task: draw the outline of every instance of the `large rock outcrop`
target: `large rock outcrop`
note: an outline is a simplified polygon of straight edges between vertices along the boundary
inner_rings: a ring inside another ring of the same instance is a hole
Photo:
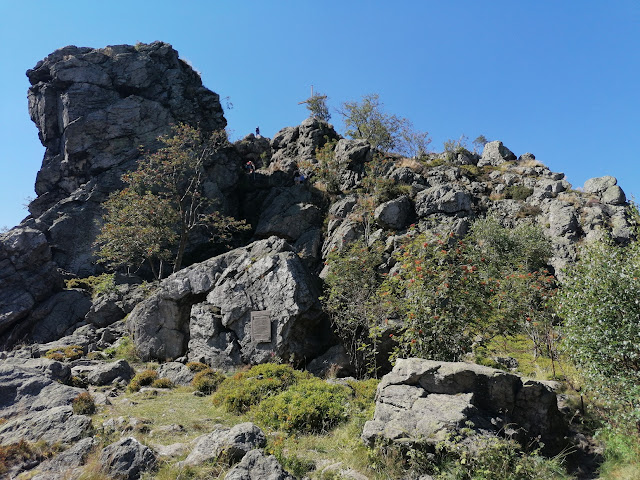
[[[317,291],[311,276],[291,247],[282,239],[271,237],[184,269],[163,281],[157,291],[135,308],[128,318],[128,325],[142,358],[170,359],[188,355],[189,359],[203,361],[215,366],[224,368],[234,365],[263,363],[275,356],[288,360],[293,356],[300,361],[320,352],[326,345],[330,330],[322,315]],[[261,320],[252,317],[257,312]]]
[[[377,440],[393,442],[402,445],[420,444],[432,447],[460,429],[469,427],[481,434],[495,434],[506,429],[512,430],[514,438],[528,442],[537,438],[541,439],[547,452],[556,453],[563,448],[567,427],[557,407],[556,395],[543,384],[495,369],[474,364],[430,361],[416,358],[398,359],[391,373],[385,375],[378,386],[374,418],[366,423],[362,435],[364,441],[372,446]]]

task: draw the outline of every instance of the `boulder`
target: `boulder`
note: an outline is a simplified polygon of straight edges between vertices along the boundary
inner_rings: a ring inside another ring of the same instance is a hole
[[[128,383],[135,373],[133,369],[126,360],[122,359],[114,362],[100,364],[89,372],[86,377],[89,384],[94,385],[101,386],[123,381]]]
[[[550,206],[548,216],[550,234],[554,237],[563,237],[574,238],[578,234],[580,226],[575,207],[571,204],[563,202],[553,202]]]
[[[585,193],[590,194],[600,194],[605,191],[610,187],[617,185],[617,179],[612,176],[603,176],[589,179],[585,182],[583,189]]]
[[[164,360],[188,355],[189,359],[203,361],[211,365],[223,367],[234,365],[263,363],[276,355],[288,359],[293,355],[298,359],[313,357],[325,346],[330,330],[322,313],[317,290],[311,277],[299,258],[284,240],[271,237],[184,269],[163,281],[156,292],[135,308],[128,318],[128,325],[142,359],[156,358]],[[252,312],[261,312],[267,322],[260,334],[252,329]]]
[[[59,406],[49,407],[45,409],[33,411],[13,418],[0,425],[0,445],[8,445],[23,440],[31,442],[44,441],[50,444],[58,443],[65,445],[70,445],[93,433],[91,418],[84,415],[74,415],[71,406]]]
[[[374,210],[374,218],[379,225],[384,228],[394,230],[400,230],[405,227],[411,213],[411,204],[409,200],[406,196],[401,196],[401,197],[391,200],[380,205]]]
[[[418,216],[423,217],[436,213],[469,215],[471,212],[471,197],[469,193],[456,185],[446,184],[442,185],[438,185],[425,189],[417,194],[415,200],[415,209]]]
[[[296,480],[293,476],[284,469],[273,455],[266,456],[261,451],[256,449],[251,451],[245,455],[241,462],[234,466],[225,476],[225,480]]]
[[[545,452],[556,453],[564,447],[563,439],[567,431],[567,426],[557,407],[556,395],[543,384],[492,368],[467,363],[439,362],[414,358],[398,360],[391,373],[384,376],[379,384],[376,396],[376,407],[373,420],[366,422],[361,438],[370,446],[378,440],[391,442],[401,445],[422,444],[431,448],[451,434],[470,425],[479,434],[496,434],[507,426],[515,431],[515,438],[523,442],[529,442],[539,437],[545,443]]]
[[[100,456],[100,462],[104,471],[112,477],[125,480],[136,480],[140,477],[142,473],[155,470],[157,467],[157,459],[155,453],[148,447],[142,444],[132,437],[128,437],[120,440],[102,449]]]
[[[68,449],[38,465],[32,472],[35,476],[31,477],[31,480],[68,480],[79,476],[79,468],[86,463],[87,458],[98,442],[94,437],[88,437],[81,440]]]
[[[482,155],[477,164],[478,168],[486,165],[497,166],[509,161],[515,161],[517,156],[506,147],[505,147],[501,141],[493,141],[487,143],[484,147]]]
[[[178,362],[167,362],[160,365],[157,370],[159,378],[167,378],[175,385],[185,386],[190,385],[195,375],[195,373],[182,363]]]
[[[621,188],[617,185],[613,185],[604,190],[601,195],[602,202],[606,204],[617,205],[622,205],[626,204],[626,196]]]
[[[194,440],[194,446],[191,452],[184,461],[180,462],[180,466],[195,465],[199,465],[206,462],[218,460],[219,458],[224,457],[224,461],[231,463],[235,463],[241,460],[249,451],[266,446],[267,439],[262,430],[249,421],[241,424],[236,425],[230,429],[218,425],[215,430],[211,433],[201,436]]]

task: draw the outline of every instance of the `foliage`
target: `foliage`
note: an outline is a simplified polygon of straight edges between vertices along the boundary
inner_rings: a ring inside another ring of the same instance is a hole
[[[226,377],[221,372],[208,368],[198,371],[190,384],[197,390],[207,395],[213,394]]]
[[[82,392],[72,400],[72,407],[74,414],[86,415],[90,415],[96,412],[96,407],[95,403],[89,392]]]
[[[625,432],[617,432],[610,429],[599,432],[598,438],[603,442],[605,447],[603,453],[604,461],[599,469],[599,478],[603,480],[624,479],[633,479],[640,478],[640,438],[636,435],[630,435]]]
[[[150,386],[158,377],[158,373],[154,370],[148,369],[137,373],[130,382],[127,387],[128,391],[133,392],[139,391],[141,387],[146,386]]]
[[[226,378],[220,385],[212,398],[214,405],[221,406],[227,411],[240,414],[248,411],[250,407],[259,403],[264,399],[283,391],[300,380],[311,377],[309,373],[297,371],[288,365],[267,363],[255,366],[246,371],[238,372],[234,376]]]
[[[624,248],[616,245],[610,240],[605,239],[587,245],[581,250],[578,262],[567,270],[563,287],[558,297],[559,312],[564,320],[565,344],[571,357],[584,373],[590,393],[608,409],[610,420],[622,421],[621,427],[640,429],[640,322],[640,301],[640,242],[634,241]]]
[[[426,468],[437,474],[436,478],[444,480],[464,479],[473,480],[560,480],[569,478],[563,465],[563,457],[546,458],[540,454],[539,449],[534,449],[530,452],[524,452],[516,441],[494,437],[487,437],[472,451],[461,441],[463,436],[456,435],[455,438],[449,438],[437,446],[436,462]]]
[[[135,344],[130,336],[123,336],[112,346],[105,349],[104,352],[108,357],[118,359],[124,359],[131,363],[140,361],[135,346]]]
[[[161,136],[159,140],[163,146],[154,153],[147,152],[139,162],[137,170],[123,175],[122,180],[127,184],[123,190],[113,193],[103,205],[106,211],[101,231],[96,240],[100,261],[115,267],[139,267],[143,262],[148,262],[156,278],[162,278],[162,263],[173,260],[173,272],[181,268],[184,251],[190,236],[196,229],[206,229],[213,241],[226,241],[234,231],[245,228],[244,222],[223,215],[214,208],[213,201],[206,196],[205,188],[207,164],[215,153],[229,145],[225,131],[216,131],[209,135],[185,124],[179,124],[173,128],[172,135]]]
[[[335,157],[335,148],[338,140],[330,140],[326,136],[324,146],[317,148],[315,153],[316,163],[308,161],[299,161],[299,167],[307,171],[308,174],[314,176],[319,181],[323,183],[328,193],[340,193],[340,176],[342,167]]]
[[[61,449],[56,445],[49,445],[43,442],[33,443],[21,439],[19,442],[6,445],[0,445],[0,475],[4,475],[8,471],[11,466],[20,464],[25,462],[29,462],[33,464],[37,464],[51,457]]]
[[[465,135],[461,135],[458,139],[450,139],[446,140],[443,144],[445,156],[446,160],[450,162],[454,159],[457,154],[470,154],[468,147],[468,139]]]
[[[169,389],[174,387],[174,385],[172,381],[167,378],[157,378],[151,383],[151,387],[156,388],[160,388]]]
[[[474,153],[479,153],[489,141],[483,134],[480,135],[474,139],[472,143],[474,147]]]
[[[189,362],[185,365],[190,371],[194,372],[198,372],[209,369],[209,367],[207,364],[200,362]]]
[[[116,291],[115,278],[115,274],[109,274],[105,273],[97,276],[90,276],[86,278],[75,278],[64,281],[67,289],[79,288],[90,291],[93,299],[99,296]]]
[[[322,302],[331,319],[333,328],[345,347],[358,376],[376,375],[379,338],[377,333],[382,326],[381,322],[384,317],[382,301],[378,295],[378,290],[383,278],[377,269],[382,262],[382,245],[376,244],[370,247],[360,240],[330,254],[327,260],[329,272],[325,280],[325,291]]]
[[[51,349],[46,352],[45,357],[53,360],[60,361],[71,361],[76,360],[82,357],[84,353],[83,347],[76,345],[71,345],[69,346],[55,348]]]
[[[505,188],[504,193],[504,197],[508,199],[520,200],[522,201],[529,197],[533,192],[533,188],[528,187],[520,185],[513,185]]]
[[[277,430],[282,430],[287,432],[316,433],[325,432],[346,419],[348,401],[351,395],[351,391],[348,387],[337,384],[332,384],[316,378],[302,380],[280,393],[263,400],[254,410],[257,420]]]
[[[427,153],[427,148],[430,142],[427,132],[418,132],[413,130],[413,125],[408,119],[385,113],[383,109],[383,105],[377,94],[369,94],[362,97],[362,102],[344,102],[339,113],[343,116],[346,129],[345,134],[351,138],[367,140],[376,150],[397,152],[408,156],[423,155]]]
[[[310,116],[327,122],[330,120],[331,116],[326,102],[327,96],[320,93],[316,93],[305,101],[306,107],[310,111]]]

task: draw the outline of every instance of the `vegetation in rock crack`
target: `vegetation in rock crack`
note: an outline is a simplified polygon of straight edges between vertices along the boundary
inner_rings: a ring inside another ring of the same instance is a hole
[[[91,396],[89,392],[83,392],[73,399],[72,404],[73,411],[75,414],[88,415],[94,414],[96,410],[96,406],[92,396]]]
[[[84,353],[83,347],[76,345],[70,345],[68,346],[55,348],[51,349],[46,352],[45,356],[50,359],[60,361],[71,361],[76,360],[82,357]]]
[[[172,263],[174,272],[181,268],[185,249],[191,234],[197,230],[206,230],[212,241],[224,241],[229,239],[231,234],[246,227],[244,223],[222,214],[205,193],[208,165],[214,155],[229,145],[225,131],[218,131],[207,134],[185,124],[179,124],[173,128],[172,134],[158,138],[163,146],[154,153],[147,152],[139,162],[137,170],[123,175],[122,179],[126,185],[124,189],[110,195],[103,205],[106,212],[103,217],[103,224],[95,243],[100,261],[116,268],[138,269],[146,261],[157,279],[163,277],[163,263]]]
[[[64,281],[67,289],[78,288],[84,289],[89,291],[94,299],[98,296],[117,291],[116,290],[115,279],[115,274],[109,274],[106,273],[94,276],[90,276],[86,278],[75,278]]]

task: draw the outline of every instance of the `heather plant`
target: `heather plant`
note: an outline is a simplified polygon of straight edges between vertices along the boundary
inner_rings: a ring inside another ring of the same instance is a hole
[[[224,374],[210,368],[205,368],[196,373],[191,383],[194,388],[206,395],[210,395],[215,391],[225,378]]]

